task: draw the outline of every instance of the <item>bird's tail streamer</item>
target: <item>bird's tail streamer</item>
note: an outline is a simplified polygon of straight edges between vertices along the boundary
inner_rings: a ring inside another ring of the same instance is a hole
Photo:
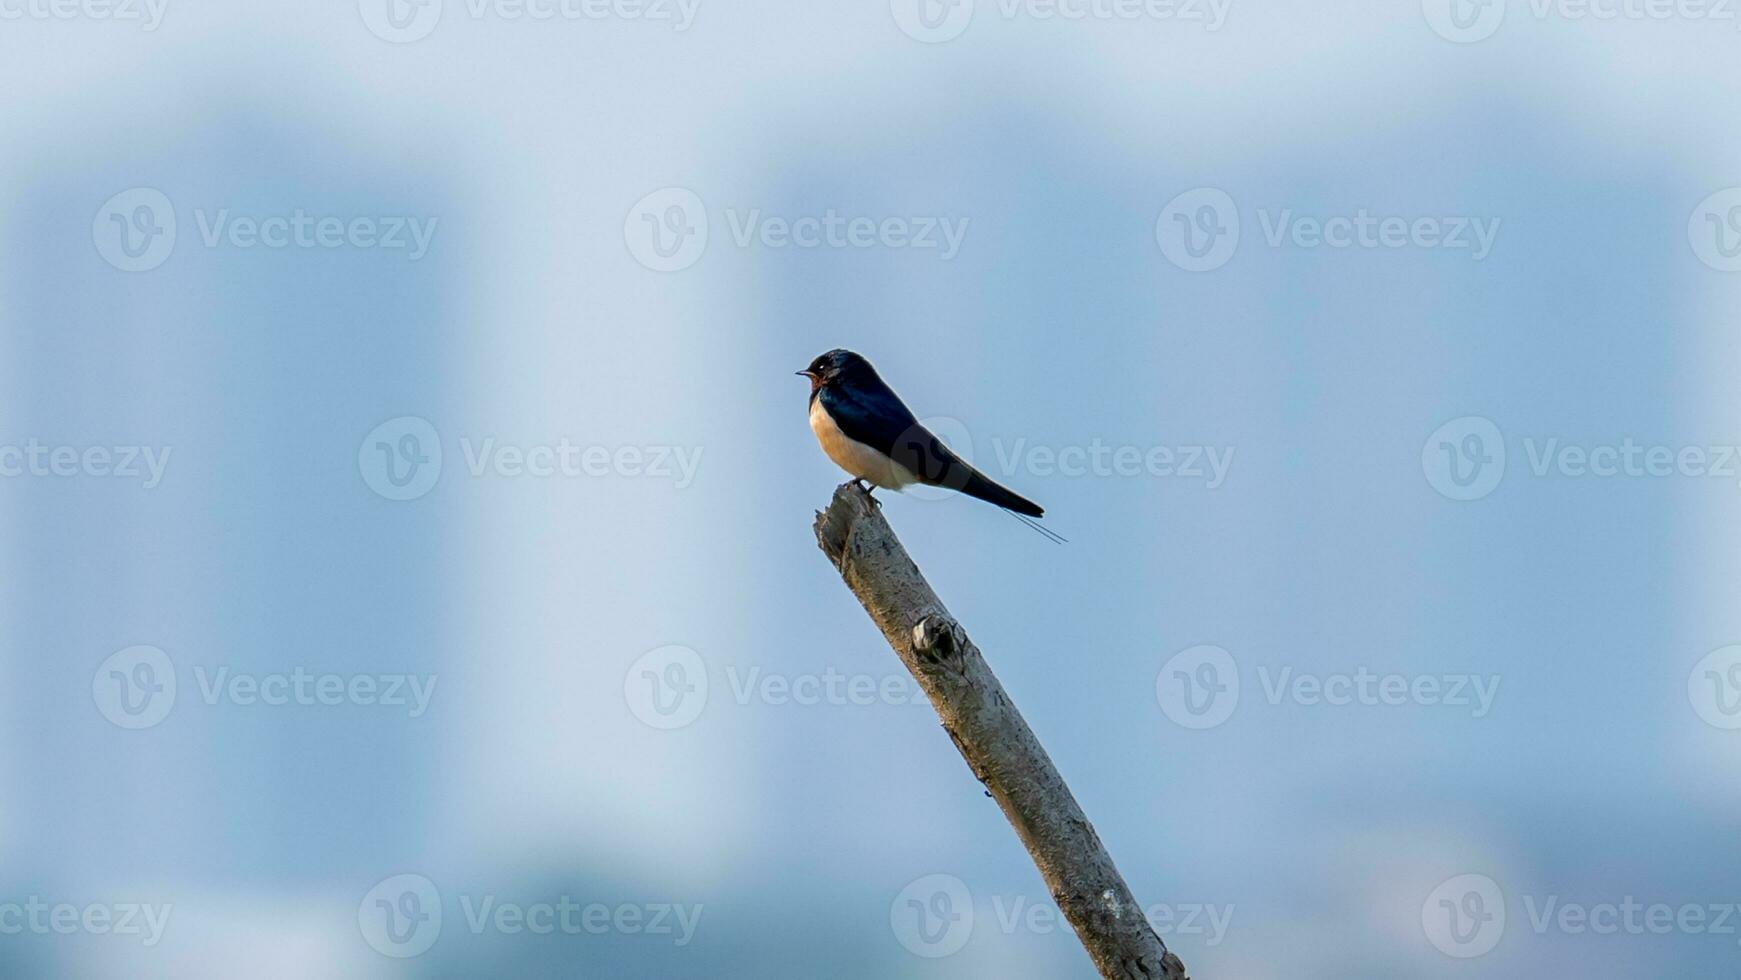
[[[1037,520],[1008,509],[1003,512],[1008,514],[1054,543],[1062,545],[1068,543],[1068,539],[1050,529],[1043,526]]]

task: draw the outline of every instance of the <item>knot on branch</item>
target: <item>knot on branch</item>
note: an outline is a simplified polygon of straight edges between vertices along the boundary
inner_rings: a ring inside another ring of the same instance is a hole
[[[922,617],[912,628],[912,643],[917,653],[933,661],[938,661],[958,653],[964,639],[960,626],[946,615],[929,614]]]

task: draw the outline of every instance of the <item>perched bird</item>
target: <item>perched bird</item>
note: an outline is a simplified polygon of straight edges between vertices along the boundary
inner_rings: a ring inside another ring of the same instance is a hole
[[[1062,542],[1062,538],[1031,520],[1043,516],[1043,508],[995,482],[964,461],[921,424],[865,358],[845,349],[834,349],[817,357],[807,368],[795,373],[810,378],[809,422],[823,450],[830,459],[861,483],[897,490],[916,483],[955,490],[1000,506],[1045,536]]]

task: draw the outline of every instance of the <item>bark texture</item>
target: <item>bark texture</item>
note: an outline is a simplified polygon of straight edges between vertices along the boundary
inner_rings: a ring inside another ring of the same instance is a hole
[[[1188,980],[1184,966],[1155,933],[1076,800],[978,650],[927,583],[868,494],[851,482],[841,485],[815,523],[816,540],[930,700],[961,755],[1009,820],[1101,975],[1110,980]]]

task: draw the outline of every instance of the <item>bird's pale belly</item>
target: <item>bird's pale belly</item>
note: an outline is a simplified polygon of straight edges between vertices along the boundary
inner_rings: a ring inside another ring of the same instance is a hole
[[[823,408],[819,398],[812,401],[809,416],[810,424],[825,454],[839,466],[853,476],[883,488],[898,489],[919,482],[912,473],[881,452],[846,436]]]

